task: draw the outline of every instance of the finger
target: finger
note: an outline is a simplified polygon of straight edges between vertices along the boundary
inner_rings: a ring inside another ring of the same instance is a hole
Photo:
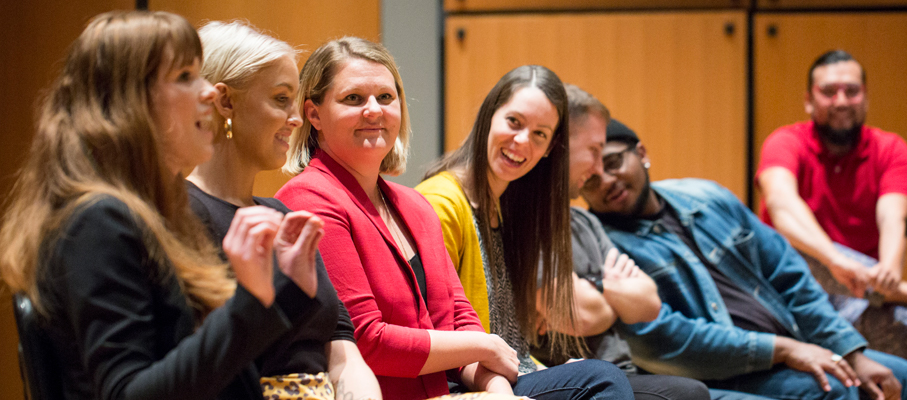
[[[287,243],[294,243],[296,242],[301,231],[309,219],[313,217],[312,213],[305,211],[295,211],[297,212],[292,212],[286,215],[283,223],[286,224],[286,232],[287,236],[278,236]]]
[[[901,399],[901,395],[903,388],[899,380],[892,375],[891,374],[888,378],[882,381],[881,386],[886,399],[893,399],[891,400]]]
[[[829,392],[831,388],[826,375],[822,367],[817,364],[812,364],[809,368],[811,373],[813,374],[819,385],[824,391]]]
[[[305,256],[313,259],[318,244],[323,234],[323,223],[320,218],[312,216],[313,217],[307,219],[294,246],[294,251],[300,252]]]
[[[278,227],[272,224],[266,223],[260,223],[249,229],[247,237],[247,249],[253,251],[255,255],[260,257],[264,256],[268,256],[273,248],[273,239]]]
[[[847,361],[846,359],[842,359],[842,360],[838,362],[838,366],[847,374],[856,386],[860,386],[862,383],[854,370]]]
[[[625,254],[621,254],[618,258],[615,266],[618,271],[618,276],[625,277],[628,275],[627,264],[628,266],[629,257]]]
[[[615,263],[617,260],[619,253],[616,248],[611,248],[608,252],[606,256],[605,261],[603,268],[603,279],[607,275],[609,271],[613,268]]]
[[[281,222],[276,236],[275,237],[275,246],[288,246],[293,244],[297,239],[301,226],[296,218],[293,218],[291,214],[287,214]]]
[[[885,400],[885,396],[881,389],[872,381],[866,381],[861,388],[870,395],[873,399],[878,400]]]
[[[833,362],[829,362],[824,365],[824,369],[831,374],[841,382],[845,387],[849,387],[854,386],[854,382],[842,368],[837,363]],[[838,362],[842,363],[846,361],[842,360]]]

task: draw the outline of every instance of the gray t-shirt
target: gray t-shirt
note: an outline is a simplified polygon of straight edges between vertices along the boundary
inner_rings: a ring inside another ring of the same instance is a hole
[[[607,253],[614,245],[607,236],[599,220],[594,215],[583,209],[571,207],[571,227],[574,270],[580,278],[586,279],[595,284],[598,289],[602,291],[602,270]],[[627,374],[634,375],[638,372],[636,366],[632,364],[629,346],[612,327],[608,330],[598,335],[586,337],[586,343],[595,358],[611,362],[619,367]]]

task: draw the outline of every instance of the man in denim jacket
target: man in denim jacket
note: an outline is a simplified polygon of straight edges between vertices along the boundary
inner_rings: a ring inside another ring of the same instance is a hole
[[[736,390],[780,399],[858,399],[858,386],[876,399],[904,399],[901,389],[907,379],[907,360],[867,349],[865,339],[845,320],[838,315],[800,257],[784,238],[758,220],[732,193],[712,182],[693,179],[663,181],[650,184],[648,170],[650,164],[644,146],[629,128],[609,130],[603,157],[605,174],[585,185],[582,194],[616,246],[629,255],[657,284],[663,304],[658,318],[652,322],[620,326],[630,344],[634,363],[652,373],[681,375],[705,381],[709,387]]]

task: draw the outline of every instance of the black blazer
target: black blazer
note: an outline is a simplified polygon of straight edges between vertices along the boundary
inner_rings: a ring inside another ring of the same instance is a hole
[[[225,305],[211,312],[199,327],[173,275],[163,275],[143,242],[144,230],[123,202],[109,197],[103,197],[79,210],[63,224],[60,233],[45,241],[39,290],[50,316],[45,326],[63,370],[63,387],[68,399],[262,399],[258,372],[253,362],[270,345],[297,324],[303,323],[318,305],[318,300],[310,298],[289,280],[275,281],[277,296],[273,306],[266,308],[241,286]]]

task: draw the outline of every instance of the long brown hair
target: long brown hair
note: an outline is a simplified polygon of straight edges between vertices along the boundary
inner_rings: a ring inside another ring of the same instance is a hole
[[[175,176],[162,164],[161,137],[152,122],[149,90],[155,83],[160,71],[187,65],[202,57],[201,43],[192,25],[180,16],[163,12],[112,12],[96,16],[71,46],[61,74],[42,100],[37,128],[26,164],[19,172],[0,232],[0,240],[5,246],[0,253],[0,273],[11,289],[25,292],[43,314],[48,311],[39,294],[38,285],[43,273],[41,245],[51,241],[75,210],[106,195],[123,201],[140,222],[144,230],[143,239],[150,255],[161,266],[163,275],[174,274],[190,304],[200,318],[232,296],[236,286],[188,205],[186,190],[181,176]]]
[[[568,133],[567,96],[563,84],[554,72],[542,66],[526,65],[510,71],[501,78],[484,99],[471,132],[462,146],[433,165],[425,175],[425,179],[443,171],[451,171],[464,187],[472,193],[478,205],[476,218],[481,219],[480,232],[483,238],[483,246],[490,263],[495,263],[494,254],[489,247],[491,235],[491,222],[497,211],[497,202],[488,183],[489,160],[487,154],[488,138],[494,113],[511,99],[520,88],[533,87],[540,89],[557,110],[558,122],[547,157],[541,159],[535,167],[524,176],[510,183],[500,198],[504,259],[513,286],[517,319],[523,336],[532,344],[536,343],[538,268],[542,268],[542,296],[549,320],[555,327],[574,324],[572,276],[572,252],[569,220],[568,167]],[[555,332],[553,336],[553,350],[567,351],[572,348],[583,348],[578,339]]]

